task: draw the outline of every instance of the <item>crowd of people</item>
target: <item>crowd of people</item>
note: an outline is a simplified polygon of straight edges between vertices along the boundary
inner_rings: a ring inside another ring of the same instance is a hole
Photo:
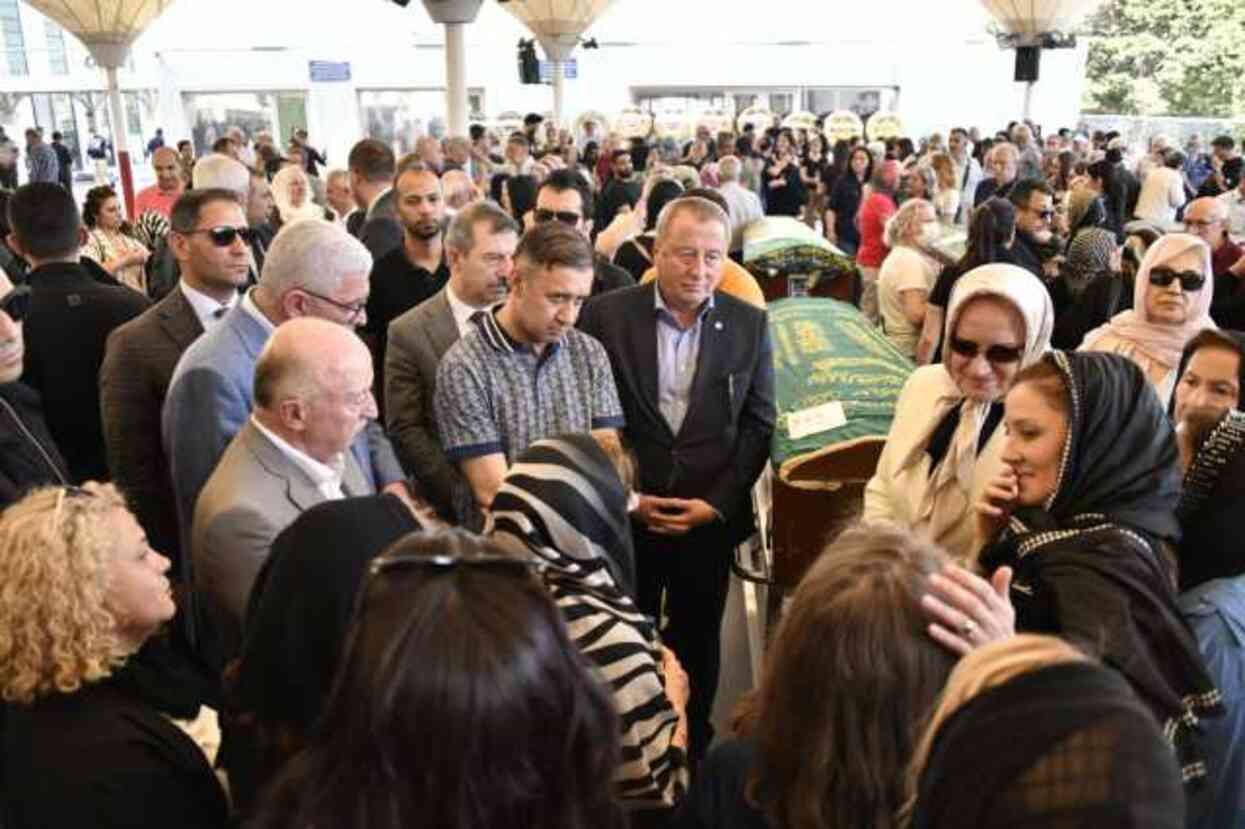
[[[156,182],[136,195],[132,216],[105,182],[78,203],[63,182],[38,177],[0,197],[0,826],[470,827],[1237,826],[1245,819],[1241,625],[1245,623],[1245,558],[1237,548],[1245,453],[1245,322],[1245,180],[1230,136],[1180,149],[1159,135],[1135,158],[1116,134],[1043,133],[1034,123],[866,143],[771,127],[669,141],[563,129],[534,115],[515,133],[420,139],[407,157],[365,137],[336,168],[297,130],[286,145],[233,128],[197,158],[188,144],[149,147]],[[912,364],[858,522],[829,543],[781,612],[758,686],[741,701],[726,733],[713,728],[732,551],[756,532],[753,495],[781,421],[763,279],[744,267],[745,229],[774,216],[803,221],[856,265],[859,309]]]

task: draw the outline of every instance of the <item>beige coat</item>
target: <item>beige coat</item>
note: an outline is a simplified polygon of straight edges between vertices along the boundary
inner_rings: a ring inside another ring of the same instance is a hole
[[[930,460],[928,454],[913,452],[923,447],[947,409],[936,404],[943,397],[960,397],[960,392],[942,364],[919,367],[906,382],[896,406],[894,420],[874,476],[868,483],[865,493],[864,518],[871,520],[888,520],[929,536],[929,527],[916,515],[930,481]],[[973,509],[988,483],[1002,468],[1003,429],[999,426],[978,457],[974,467],[972,491],[968,494],[968,506],[962,521],[933,540],[958,559],[974,557],[975,514]]]

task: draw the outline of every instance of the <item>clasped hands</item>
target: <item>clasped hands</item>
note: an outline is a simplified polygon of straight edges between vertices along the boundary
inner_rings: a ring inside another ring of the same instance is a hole
[[[718,518],[718,513],[712,506],[702,499],[687,499],[642,495],[638,496],[639,501],[632,514],[653,533],[670,536],[681,536],[700,526],[711,523]]]

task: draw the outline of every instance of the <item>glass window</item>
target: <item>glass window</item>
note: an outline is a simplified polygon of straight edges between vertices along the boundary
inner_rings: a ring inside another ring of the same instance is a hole
[[[29,74],[29,70],[23,33],[17,0],[0,0],[0,46],[3,46],[6,59],[0,63],[0,70],[10,76],[25,76]]]
[[[278,95],[274,92],[242,92],[236,93],[190,93],[184,95],[185,110],[192,127],[193,141],[197,155],[210,152],[213,145],[231,126],[239,126],[251,139],[258,131],[267,131],[276,137]]]
[[[45,19],[45,31],[48,50],[49,70],[54,75],[68,75],[68,63],[63,31],[61,27],[53,20]]]
[[[443,139],[447,134],[445,90],[441,89],[375,89],[358,91],[360,111],[366,134],[388,143],[399,157],[414,150],[418,139],[427,135]],[[469,114],[478,113],[489,115],[483,108],[485,100],[484,90],[472,87],[468,92]]]

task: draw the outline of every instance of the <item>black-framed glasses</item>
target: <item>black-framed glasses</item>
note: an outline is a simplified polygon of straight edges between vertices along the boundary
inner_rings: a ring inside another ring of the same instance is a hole
[[[1179,280],[1182,290],[1186,292],[1194,292],[1200,290],[1206,282],[1205,276],[1197,271],[1188,271],[1178,272],[1172,269],[1164,267],[1155,267],[1149,271],[1149,281],[1151,285],[1162,287],[1170,286],[1174,280]]]
[[[15,287],[0,299],[0,310],[7,314],[15,322],[21,322],[29,311],[31,296],[30,286],[21,285]]]
[[[1045,221],[1052,221],[1056,214],[1054,209],[1047,209],[1045,210],[1033,210],[1032,212],[1036,214],[1040,218]]]
[[[988,362],[995,365],[1009,364],[1018,362],[1022,358],[1023,348],[1019,346],[1009,346],[998,344],[984,348],[984,356]],[[952,336],[949,341],[949,346],[952,352],[969,360],[975,359],[983,350],[979,343]]]
[[[534,213],[534,218],[537,223],[546,223],[555,219],[565,224],[575,226],[579,224],[581,217],[578,213],[567,211],[555,211],[544,209],[536,209]]]
[[[256,239],[256,232],[250,227],[238,227],[225,225],[204,229],[198,229],[186,232],[186,235],[203,234],[207,235],[213,244],[218,247],[227,247],[233,244],[239,237],[249,245]]]
[[[353,304],[345,304],[323,295],[316,293],[305,288],[298,288],[301,292],[334,306],[348,313],[347,322],[354,324],[366,309],[366,300]]]

